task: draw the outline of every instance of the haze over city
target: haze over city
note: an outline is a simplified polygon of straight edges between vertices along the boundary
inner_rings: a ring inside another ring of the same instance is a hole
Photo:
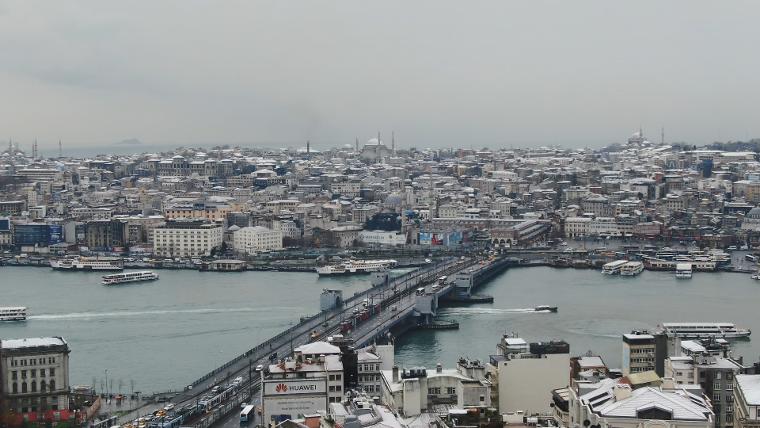
[[[715,141],[746,140],[760,135],[755,104],[760,95],[759,61],[753,46],[760,36],[756,21],[760,8],[757,2],[650,1],[621,3],[601,1],[361,2],[204,2],[58,2],[10,1],[0,3],[0,89],[0,132],[27,148],[38,138],[41,152],[57,150],[59,138],[66,147],[105,147],[126,139],[137,138],[147,146],[173,144],[303,145],[307,139],[318,149],[366,140],[381,130],[386,137],[394,130],[399,147],[500,147],[557,144],[573,147],[597,147],[624,140],[641,125],[656,141],[664,125],[667,140],[701,144]]]

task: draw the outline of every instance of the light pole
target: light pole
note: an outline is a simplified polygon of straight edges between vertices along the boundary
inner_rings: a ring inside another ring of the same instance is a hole
[[[105,379],[106,399],[108,403],[109,398],[108,387],[108,369],[106,369],[104,370],[105,374]]]

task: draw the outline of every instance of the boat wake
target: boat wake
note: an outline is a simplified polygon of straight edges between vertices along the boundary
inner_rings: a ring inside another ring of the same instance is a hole
[[[439,311],[439,314],[444,315],[474,315],[478,314],[491,315],[505,314],[524,313],[550,313],[550,310],[542,310],[538,311],[533,308],[517,308],[513,309],[491,308],[481,308],[473,307],[471,308],[463,307],[461,308],[444,308]]]
[[[120,318],[151,316],[157,316],[181,314],[205,314],[228,313],[240,313],[260,311],[287,311],[290,313],[302,311],[304,308],[292,307],[266,307],[258,308],[245,307],[241,308],[199,308],[195,309],[161,310],[125,311],[97,312],[78,312],[62,314],[43,314],[28,316],[27,319],[32,320],[62,320]]]

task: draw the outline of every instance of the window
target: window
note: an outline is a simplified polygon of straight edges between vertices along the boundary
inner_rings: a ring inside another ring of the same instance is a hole
[[[447,387],[447,394],[452,395],[456,394],[456,388],[454,387]]]
[[[431,395],[440,395],[441,393],[441,388],[439,387],[435,387],[433,388],[429,388],[428,390],[428,394]]]
[[[713,382],[713,388],[714,392],[716,390],[718,391],[722,389],[721,386],[721,382],[717,380]]]
[[[28,391],[27,384],[26,382],[22,382],[21,387],[21,392],[23,393],[27,393]]]
[[[40,392],[46,392],[47,386],[45,379],[40,382]]]
[[[26,379],[27,377],[27,371],[25,370],[21,370],[21,377],[22,379]]]
[[[31,369],[30,371],[30,375],[32,378],[36,378],[36,369]]]
[[[37,386],[36,381],[32,380],[31,385],[31,392],[37,392]]]
[[[11,378],[13,379],[11,380],[17,380],[17,370],[16,372],[15,370],[11,372],[12,374]]]
[[[40,368],[40,377],[45,377],[46,373],[46,371],[43,367],[41,370]]]
[[[50,391],[55,391],[55,380],[50,380],[49,387]]]
[[[12,385],[12,391],[14,394],[18,393],[18,385],[15,381]]]
[[[55,375],[55,368],[51,368],[50,367],[49,372],[50,377],[54,377]]]

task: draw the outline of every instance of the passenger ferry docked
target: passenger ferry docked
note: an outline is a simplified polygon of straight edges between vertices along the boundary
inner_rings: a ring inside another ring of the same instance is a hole
[[[611,275],[620,274],[622,266],[629,262],[626,260],[618,260],[605,264],[602,269],[603,274]]]
[[[621,266],[620,271],[620,276],[635,276],[641,273],[644,269],[644,263],[637,261],[630,261]]]
[[[710,322],[683,322],[681,323],[663,323],[662,328],[663,332],[668,335],[686,339],[718,338],[731,339],[748,338],[751,334],[751,330],[747,329],[737,328],[734,323]]]
[[[151,281],[159,279],[159,275],[157,273],[150,271],[137,271],[133,272],[129,272],[106,275],[102,277],[102,285],[116,285],[125,283]]]
[[[27,307],[0,307],[0,321],[25,321],[27,317]]]
[[[316,268],[316,272],[320,275],[330,275],[351,274],[368,273],[380,271],[395,267],[398,261],[389,259],[387,260],[350,260],[338,264],[319,267]]]
[[[50,261],[50,265],[54,270],[77,271],[119,271],[123,270],[123,261],[119,258],[91,258],[75,256]]]

